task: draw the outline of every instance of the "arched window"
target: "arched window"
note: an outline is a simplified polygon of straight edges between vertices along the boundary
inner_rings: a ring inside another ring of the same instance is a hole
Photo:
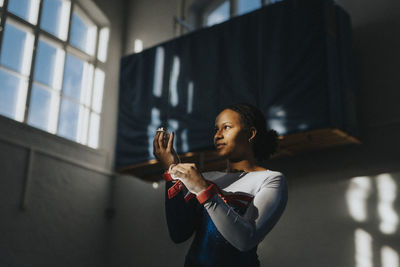
[[[0,46],[0,114],[43,130],[94,148],[98,147],[100,123],[105,74],[103,70],[106,60],[109,31],[108,25],[97,23],[77,0],[2,0],[0,4],[1,19]]]

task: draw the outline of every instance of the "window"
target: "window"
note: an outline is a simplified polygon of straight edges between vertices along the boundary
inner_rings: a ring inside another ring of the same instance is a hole
[[[242,15],[250,12],[260,8],[264,5],[274,4],[283,0],[226,0],[224,1],[204,1],[205,5],[201,8],[195,8],[198,10],[205,10],[204,12],[200,12],[204,26],[210,26],[221,23],[229,19],[233,16]]]
[[[259,8],[263,5],[262,4],[260,0],[238,0],[238,4],[237,11],[238,15],[241,15],[250,12]]]
[[[104,25],[97,23],[81,8],[79,1],[69,0],[16,0],[0,1],[1,26],[4,30],[0,32],[0,108],[0,114],[40,129],[88,146],[95,148],[99,147],[99,135],[105,74],[103,70],[107,57],[107,48],[109,36],[109,29]]]
[[[230,3],[229,1],[225,1],[213,8],[209,14],[207,14],[206,19],[206,26],[212,26],[212,25],[221,23],[229,19],[230,15]]]
[[[52,133],[56,133],[57,117],[55,116],[58,112],[60,96],[59,92],[61,87],[62,71],[64,64],[65,53],[61,46],[54,42],[43,37],[39,39],[37,48],[32,87],[30,103],[30,109],[28,115],[28,124]]]

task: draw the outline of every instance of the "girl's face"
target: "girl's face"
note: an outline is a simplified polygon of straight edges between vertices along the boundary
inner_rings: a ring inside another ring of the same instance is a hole
[[[248,140],[249,138],[249,134],[247,130],[243,128],[241,121],[240,115],[236,112],[229,109],[225,109],[216,117],[215,127],[214,144],[216,148],[219,155],[234,160],[240,160],[246,158],[248,153],[252,153],[251,145]]]

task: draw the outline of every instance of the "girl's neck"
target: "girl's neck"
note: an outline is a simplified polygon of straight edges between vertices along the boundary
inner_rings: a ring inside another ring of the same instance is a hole
[[[254,161],[244,160],[238,161],[234,161],[228,160],[227,163],[227,172],[244,172],[261,171],[266,170],[264,167],[260,166]]]

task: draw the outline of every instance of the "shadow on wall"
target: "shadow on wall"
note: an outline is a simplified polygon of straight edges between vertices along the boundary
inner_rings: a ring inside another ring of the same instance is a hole
[[[398,86],[400,79],[398,72],[400,68],[400,36],[397,31],[400,27],[400,20],[396,21],[386,21],[377,22],[353,29],[353,40],[356,57],[356,67],[357,87],[360,89],[357,103],[360,125],[363,129],[364,134],[366,134],[365,128],[370,127],[379,127],[400,122],[400,111],[397,100],[400,98],[400,93]]]

